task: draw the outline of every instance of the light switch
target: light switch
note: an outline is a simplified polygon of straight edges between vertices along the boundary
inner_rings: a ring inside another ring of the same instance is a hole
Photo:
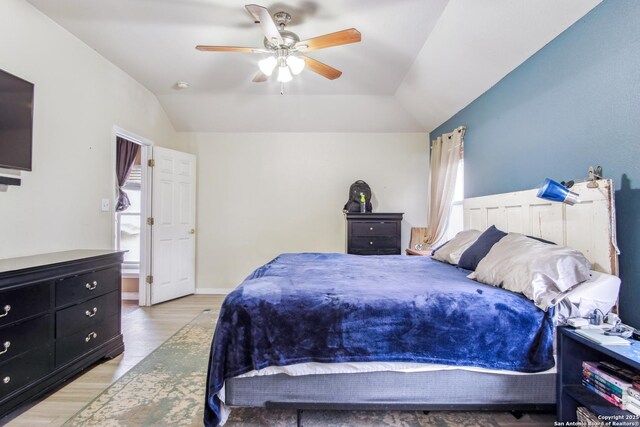
[[[110,202],[108,198],[103,198],[101,202],[101,211],[106,212],[108,212],[110,209]]]

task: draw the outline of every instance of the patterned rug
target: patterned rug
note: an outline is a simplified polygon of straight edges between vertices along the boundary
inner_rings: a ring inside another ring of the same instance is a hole
[[[155,350],[64,424],[65,426],[136,427],[157,427],[202,426],[205,383],[210,345],[217,318],[217,311],[204,311]],[[550,414],[531,414],[517,420],[509,413],[455,412],[432,412],[427,414],[417,411],[303,411],[303,427],[375,426],[411,427],[416,426],[453,427],[510,427],[515,426],[538,427],[553,425],[554,417]],[[297,415],[295,410],[251,408],[234,408],[227,422],[226,427],[291,427],[296,426]]]

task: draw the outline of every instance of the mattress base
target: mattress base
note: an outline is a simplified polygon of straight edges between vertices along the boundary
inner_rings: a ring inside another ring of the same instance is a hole
[[[485,409],[489,410],[528,409],[550,410],[555,404],[555,373],[547,373],[523,375],[510,375],[459,370],[408,373],[400,372],[380,372],[292,376],[282,374],[228,379],[225,385],[225,405],[230,406],[253,407],[295,407],[301,409],[328,409],[469,410]]]

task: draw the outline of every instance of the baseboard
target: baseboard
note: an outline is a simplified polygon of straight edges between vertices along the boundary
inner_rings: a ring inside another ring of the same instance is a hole
[[[139,300],[139,293],[137,292],[122,292],[122,300]]]
[[[199,287],[195,289],[195,294],[212,295],[226,295],[232,291],[234,289],[222,288],[201,288]]]

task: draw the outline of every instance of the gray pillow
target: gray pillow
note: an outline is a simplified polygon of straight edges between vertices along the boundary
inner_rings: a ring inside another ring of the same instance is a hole
[[[487,255],[481,260],[475,271],[467,277],[489,285],[498,286],[517,293],[521,293],[534,302],[536,306],[546,311],[553,303],[554,299],[574,286],[589,279],[590,263],[580,252],[570,248],[556,245],[551,245],[531,239],[524,235],[516,233],[510,233],[494,245]]]
[[[481,233],[479,230],[466,230],[457,233],[455,237],[437,250],[432,257],[433,259],[455,265],[457,265],[463,252],[475,242]]]

